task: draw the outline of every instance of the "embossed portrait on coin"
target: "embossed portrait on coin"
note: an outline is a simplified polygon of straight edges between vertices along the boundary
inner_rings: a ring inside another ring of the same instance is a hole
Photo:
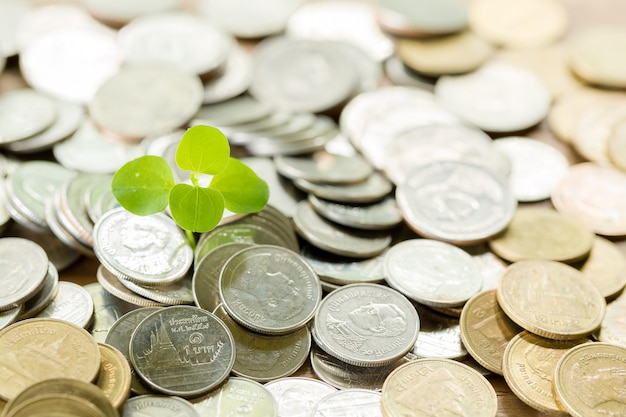
[[[581,401],[590,408],[595,410],[602,414],[610,416],[624,415],[623,412],[626,407],[626,370],[622,367],[605,367],[594,371],[593,373],[587,375],[581,370],[581,374],[577,380],[580,381],[580,389],[576,390]]]
[[[128,222],[129,227],[123,227],[120,231],[122,245],[130,251],[134,256],[149,257],[159,254],[166,247],[168,234],[162,230],[155,228],[150,225],[139,222],[132,222]]]
[[[396,398],[397,402],[413,412],[419,412],[416,415],[431,417],[463,417],[468,415],[466,410],[464,410],[464,405],[466,398],[462,389],[458,387],[454,376],[447,369],[439,369],[427,373],[420,382],[412,385]]]

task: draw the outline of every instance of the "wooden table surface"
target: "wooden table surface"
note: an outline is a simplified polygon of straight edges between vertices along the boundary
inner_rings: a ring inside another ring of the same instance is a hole
[[[619,25],[626,28],[626,0],[561,0],[567,6],[570,13],[571,24],[567,36],[583,28],[599,25]],[[510,390],[502,377],[495,375],[488,376],[498,395],[498,417],[537,417],[548,415],[530,408],[515,396]],[[98,263],[95,258],[82,257],[76,263],[60,273],[60,279],[77,283],[82,285],[95,282]],[[559,142],[552,134],[545,121],[526,135],[538,139],[559,147],[567,155],[571,162],[577,162],[581,159],[567,146]],[[0,76],[0,94],[13,89],[27,86],[20,77],[18,68],[9,66]],[[300,375],[315,377],[308,361],[298,373]],[[32,3],[41,4],[56,3],[56,1],[44,0],[37,0]],[[246,47],[253,49],[254,43],[245,43]],[[626,247],[625,242],[618,242],[621,248]],[[509,0],[513,1],[525,1],[523,0]],[[193,7],[191,0],[189,4]]]

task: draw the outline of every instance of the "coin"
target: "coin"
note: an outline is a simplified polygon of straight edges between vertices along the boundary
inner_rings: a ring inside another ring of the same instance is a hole
[[[17,0],[9,0],[0,4],[0,34],[0,57],[10,57],[18,53],[17,42],[17,33],[20,20],[27,16],[32,6],[25,2]]]
[[[192,125],[199,124],[206,124],[224,128],[230,126],[243,124],[257,122],[269,116],[273,110],[273,106],[248,95],[243,95],[226,101],[212,104],[205,104],[199,109],[191,123]]]
[[[479,166],[458,161],[442,161],[431,163],[414,169],[403,183],[396,188],[396,199],[407,224],[420,235],[461,245],[475,244],[487,240],[501,231],[508,225],[514,213],[517,203],[504,180],[500,177]]]
[[[585,159],[603,165],[610,165],[611,161],[608,154],[608,145],[614,126],[626,118],[626,101],[621,101],[611,100],[607,98],[599,101],[582,113],[576,124],[576,128],[572,140],[572,144],[575,150]]]
[[[488,290],[477,294],[468,301],[462,310],[460,320],[461,338],[470,355],[482,366],[494,373],[502,375],[503,371],[502,361],[507,345],[521,330],[514,322],[510,320],[498,304],[496,296],[496,290]]]
[[[109,417],[103,411],[99,410],[91,403],[78,396],[62,394],[47,394],[33,399],[22,402],[11,410],[10,417],[43,417],[53,415],[62,415],[88,417]],[[111,417],[117,417],[117,414],[110,414]]]
[[[626,195],[623,191],[626,185],[626,175],[617,169],[588,162],[572,165],[567,174],[558,184],[551,197],[552,204],[561,213],[578,219],[593,231],[598,234],[606,236],[626,236],[626,217],[621,214],[625,212],[623,208],[626,204]]]
[[[626,293],[622,292],[617,298],[607,304],[605,317],[599,329],[594,334],[595,338],[602,342],[610,343],[621,346],[626,347],[626,326],[623,319],[626,309]]]
[[[516,396],[531,407],[539,411],[553,415],[566,415],[560,407],[555,398],[552,387],[556,365],[559,359],[570,349],[580,344],[590,342],[590,339],[580,339],[568,341],[556,341],[540,337],[528,332],[523,331],[511,339],[504,353],[502,366],[506,382]]]
[[[30,89],[19,89],[11,91],[0,96],[0,143],[5,144],[25,139],[41,132],[50,126],[55,120],[57,116],[57,109],[54,101],[49,98]]]
[[[224,265],[220,274],[219,287],[220,298],[228,314],[237,322],[243,326],[260,333],[276,335],[292,332],[304,326],[314,315],[321,298],[321,289],[318,277],[313,270],[299,254],[288,249],[272,245],[257,245],[243,249],[232,255]]]
[[[289,378],[282,378],[271,381],[263,385],[272,394],[278,405],[278,417],[308,417],[313,408],[325,397],[330,394],[336,392],[335,388],[321,381],[312,378],[300,377],[293,377]]]
[[[220,388],[203,397],[195,398],[191,400],[198,414],[204,416],[235,415],[243,410],[250,416],[278,417],[278,406],[272,394],[260,383],[243,378],[237,377],[230,377],[226,381]]]
[[[419,331],[419,318],[411,303],[401,294],[394,290],[378,284],[351,284],[335,290],[323,299],[315,316],[314,326],[316,337],[321,342],[320,346],[328,353],[349,364],[366,367],[373,367],[386,365],[399,359],[413,348]]]
[[[384,266],[385,279],[389,285],[402,293],[407,297],[423,304],[444,307],[456,307],[462,305],[482,288],[483,280],[480,269],[472,257],[466,252],[448,243],[427,239],[410,239],[398,243],[392,246],[385,255]]]
[[[116,348],[107,344],[99,343],[99,347],[101,356],[101,368],[97,379],[94,384],[101,389],[106,398],[110,401],[114,408],[119,409],[128,398],[130,393],[131,379],[131,371],[129,363],[123,354]]]
[[[322,198],[340,203],[350,204],[351,203],[361,204],[372,203],[380,201],[392,191],[393,185],[386,177],[377,172],[374,172],[364,180],[360,182],[342,185],[343,184],[331,184],[311,182],[303,179],[297,179],[293,182],[298,188]]]
[[[291,179],[303,179],[311,182],[337,184],[355,183],[365,180],[372,172],[372,168],[363,158],[355,156],[349,157],[334,154],[324,151],[318,151],[311,155],[297,156],[278,156],[273,159],[279,174]]]
[[[508,264],[502,259],[494,254],[489,248],[487,244],[479,244],[481,245],[466,246],[462,248],[471,255],[477,263],[481,271],[483,278],[483,285],[482,290],[495,289],[499,284],[502,275],[505,269]]]
[[[236,355],[234,364],[231,372],[240,377],[244,377],[259,382],[266,382],[289,376],[297,371],[307,359],[311,345],[311,338],[309,330],[305,327],[291,333],[273,336],[256,333],[238,324],[230,318],[223,306],[219,306],[214,312],[217,317],[222,319],[233,335]]]
[[[318,214],[331,221],[344,226],[362,230],[382,230],[391,229],[400,224],[403,220],[394,198],[390,196],[380,202],[367,205],[346,205],[320,199],[313,194],[309,194],[308,201]]]
[[[570,67],[575,73],[586,81],[597,86],[613,88],[621,88],[626,87],[626,79],[623,74],[625,66],[616,52],[622,50],[626,45],[626,31],[618,27],[590,27],[575,34],[571,40],[571,54]]]
[[[96,274],[97,281],[105,290],[122,301],[136,306],[147,307],[163,307],[165,304],[143,297],[128,289],[121,283],[119,278],[102,265],[99,265]]]
[[[438,358],[463,359],[468,353],[462,342],[460,325],[458,319],[443,315],[427,307],[414,303],[417,312],[420,319],[420,331],[415,345],[409,354],[419,358]]]
[[[595,417],[611,413],[617,415],[626,413],[626,406],[623,395],[620,390],[623,386],[623,376],[626,371],[626,348],[604,343],[587,343],[576,346],[565,353],[557,363],[554,378],[554,391],[559,404],[574,417]]]
[[[573,263],[585,259],[589,254],[593,246],[594,234],[581,221],[548,208],[534,207],[519,207],[508,226],[503,232],[489,241],[490,249],[499,256],[511,262],[527,259],[545,259],[569,263]]]
[[[21,321],[13,324],[0,331],[0,344],[2,348],[0,355],[0,367],[5,375],[11,375],[11,379],[4,379],[0,386],[0,397],[9,400],[17,396],[21,391],[37,382],[52,378],[70,378],[87,382],[93,381],[99,372],[100,364],[100,353],[96,342],[87,331],[73,324],[54,319],[34,319]]]
[[[435,86],[435,95],[447,109],[463,120],[487,132],[499,133],[520,131],[533,127],[546,117],[550,108],[551,98],[546,88],[534,74],[522,68],[499,62],[489,62],[470,74],[441,76]],[[493,105],[496,101],[501,105]]]
[[[21,305],[9,310],[0,311],[0,330],[15,322],[18,318],[22,310],[23,306]]]
[[[613,129],[608,138],[607,143],[607,152],[609,159],[614,166],[623,171],[626,171],[626,160],[624,157],[624,149],[626,146],[626,121],[620,121],[613,125]]]
[[[120,208],[109,211],[103,215],[95,225],[93,230],[94,250],[99,260],[112,272],[119,276],[141,285],[166,285],[174,282],[182,278],[190,267],[193,260],[193,251],[183,233],[177,226],[172,219],[161,213],[145,216],[138,216]]]
[[[181,8],[183,2],[179,0],[138,1],[130,3],[123,0],[112,1],[110,0],[85,0],[83,3],[84,7],[96,18],[113,26],[121,26],[140,16],[155,13],[159,13],[176,10]]]
[[[238,96],[245,92],[248,88],[252,80],[252,76],[253,68],[251,55],[246,49],[237,45],[233,45],[224,63],[222,72],[209,80],[204,82],[204,95],[203,104],[209,104],[223,102]]]
[[[607,299],[614,298],[623,289],[626,284],[626,259],[616,244],[606,239],[596,236],[589,256],[580,269],[584,276],[597,287],[601,294]]]
[[[90,294],[92,298],[94,306],[94,317],[91,325],[88,330],[97,342],[104,342],[111,327],[119,317],[137,307],[114,296],[103,288],[97,281],[83,286]]]
[[[139,323],[130,338],[129,354],[133,367],[144,382],[153,389],[164,394],[186,397],[196,397],[214,389],[227,378],[235,360],[234,341],[231,333],[221,320],[211,313],[197,307],[185,306],[173,306],[152,313]]]
[[[153,395],[148,394],[130,398],[126,401],[122,410],[122,415],[126,417],[141,417],[147,415],[152,415],[164,417],[198,417],[199,415],[194,406],[188,401],[182,398],[173,396]]]
[[[374,417],[383,417],[380,407],[380,393],[362,389],[344,389],[335,392],[328,395],[314,407],[310,415],[313,417],[319,417],[337,415],[337,416],[345,413],[347,409],[351,412]]]
[[[419,359],[398,367],[386,380],[382,390],[381,406],[386,416],[416,415],[417,412],[428,412],[434,415],[445,415],[445,413],[455,413],[460,415],[485,416],[496,416],[497,410],[497,399],[495,390],[486,378],[473,369],[466,365],[449,359]],[[416,393],[428,392],[430,395],[420,395]]]
[[[94,306],[92,298],[88,291],[78,284],[66,281],[61,281],[58,285],[58,290],[52,302],[36,315],[37,318],[53,318],[63,320],[74,324],[83,328],[87,328],[93,319]]]
[[[384,63],[385,74],[390,81],[395,85],[400,86],[406,86],[415,87],[432,92],[434,89],[434,84],[436,79],[419,74],[404,65],[400,59],[394,55],[386,60]]]
[[[599,327],[605,315],[606,302],[596,288],[577,269],[555,261],[541,260],[521,260],[507,267],[497,291],[498,303],[510,319],[526,330],[543,337],[561,340],[570,340],[589,335]]]
[[[379,2],[378,21],[384,30],[388,31],[395,35],[424,36],[440,35],[458,32],[465,29],[468,23],[467,6],[464,2],[453,0],[438,0],[434,1],[428,0],[413,1],[399,0],[384,0]]]
[[[27,239],[6,237],[0,239],[0,262],[2,273],[0,277],[0,285],[3,289],[0,299],[0,311],[10,310],[22,304],[37,293],[45,285],[49,264],[46,252],[37,244]]]

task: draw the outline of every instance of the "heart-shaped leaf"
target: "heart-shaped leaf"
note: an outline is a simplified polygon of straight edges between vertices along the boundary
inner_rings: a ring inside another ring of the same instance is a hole
[[[194,172],[215,175],[223,171],[227,164],[230,154],[230,147],[226,136],[219,130],[213,127],[201,125],[197,125],[188,129],[181,139],[176,151],[175,159],[178,166],[182,169]]]
[[[218,225],[223,215],[224,207],[224,199],[219,192],[211,189],[197,186],[192,186],[185,184],[177,184],[172,187],[169,197],[170,211],[175,221],[182,228],[194,232],[205,232],[210,230]]]
[[[239,160],[230,158],[226,167],[220,174],[214,176],[210,184],[210,187],[221,192],[225,202],[225,207],[229,210],[235,213],[251,213],[260,211],[267,204],[269,197],[269,187],[266,182],[259,177],[252,169]]]

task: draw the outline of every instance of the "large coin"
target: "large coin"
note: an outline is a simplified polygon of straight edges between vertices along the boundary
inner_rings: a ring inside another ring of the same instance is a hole
[[[271,245],[257,245],[242,250],[231,256],[222,269],[219,285],[220,297],[227,312],[238,323],[257,332],[269,334],[285,334],[303,327],[314,315],[321,298],[321,286],[316,273],[300,255],[288,249]]]
[[[87,328],[93,319],[94,309],[94,304],[90,293],[80,285],[66,281],[59,282],[58,290],[55,297],[47,307],[37,314],[37,318],[54,318],[66,321],[75,324],[80,327]]]
[[[419,318],[413,306],[403,295],[392,289],[378,284],[351,284],[337,289],[324,298],[316,314],[314,325],[315,333],[321,347],[328,353],[349,364],[358,366],[371,367],[386,365],[399,359],[412,349],[417,339],[419,328]]]
[[[235,359],[234,341],[231,333],[221,320],[211,313],[197,307],[183,306],[174,306],[154,312],[141,321],[131,336],[129,354],[133,366],[143,381],[153,389],[164,394],[186,397],[195,397],[214,389],[227,378]]]

